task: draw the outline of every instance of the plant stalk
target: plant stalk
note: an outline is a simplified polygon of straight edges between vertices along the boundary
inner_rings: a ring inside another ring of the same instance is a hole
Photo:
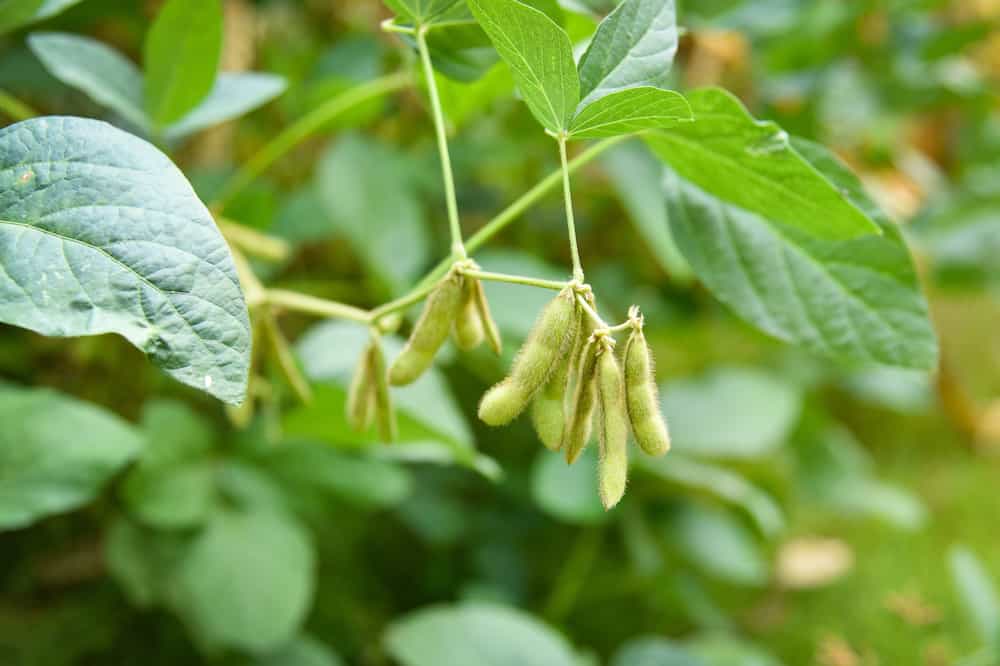
[[[563,189],[566,212],[566,220],[573,265],[573,278],[580,282],[584,282],[584,275],[578,249],[570,183],[570,173],[567,156],[567,137],[564,131],[558,136],[563,184]]]
[[[523,285],[559,291],[566,287],[569,283],[562,281],[557,281],[534,278],[523,276],[497,273],[493,272],[474,270],[461,270],[462,274],[470,277],[482,280]]]

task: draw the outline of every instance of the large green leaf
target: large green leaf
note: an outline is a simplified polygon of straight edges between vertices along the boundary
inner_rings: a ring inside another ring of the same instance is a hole
[[[385,0],[385,3],[403,19],[418,25],[433,23],[433,20],[459,4],[460,0]]]
[[[665,84],[677,48],[678,34],[676,23],[674,0],[624,0],[599,26],[579,64],[581,109],[606,96],[626,89],[641,86],[659,87]]]
[[[115,416],[99,408],[47,390],[25,390],[3,387],[0,391],[0,530],[22,527],[49,515],[74,509],[93,499],[108,480],[138,453],[142,444],[142,437],[136,430]]]
[[[678,546],[689,561],[709,575],[731,583],[756,586],[764,584],[768,577],[768,564],[751,532],[730,514],[722,510],[703,508],[693,504],[677,512],[666,524],[664,534],[667,541]]]
[[[546,513],[561,521],[577,524],[591,524],[604,522],[609,514],[603,508],[598,490],[598,458],[594,447],[588,447],[577,462],[569,466],[560,454],[545,450],[540,451],[533,466],[531,487],[534,500]]]
[[[49,18],[80,2],[82,0],[0,0],[0,35],[31,23]]]
[[[569,129],[579,99],[579,81],[572,53],[572,46],[566,32],[543,13],[516,0],[468,0],[468,5],[502,57],[510,67],[521,94],[536,119],[549,131],[558,132]]]
[[[179,120],[198,105],[211,91],[216,78],[221,50],[223,25],[220,0],[168,0],[161,10],[149,31],[144,45],[145,89],[146,108],[154,126],[161,127]]]
[[[315,582],[315,557],[309,533],[289,516],[265,511],[247,512],[220,512],[193,541],[174,571],[172,584],[167,592],[169,604],[204,645],[232,647],[254,653],[265,653],[285,645],[298,633],[311,603]]]
[[[540,622],[521,612],[500,606],[468,603],[459,605],[431,607],[408,615],[390,625],[384,639],[388,652],[404,666],[507,666],[515,664],[519,666],[576,666],[577,662],[571,648],[562,637]]]
[[[693,120],[691,108],[683,96],[678,92],[650,87],[637,87],[609,94],[583,108],[573,119],[569,134],[574,138],[598,138],[638,132],[648,129],[662,128]]]
[[[696,122],[680,124],[672,128],[646,135],[646,140],[656,155],[682,177],[715,198],[821,238],[845,239],[879,232],[879,228],[852,202],[850,197],[825,179],[819,171],[791,147],[787,134],[775,123],[756,121],[735,97],[722,89],[708,88],[689,93],[688,97]]]
[[[143,87],[142,74],[132,62],[113,49],[91,38],[63,33],[34,33],[27,38],[29,46],[45,67],[52,75],[64,83],[83,92],[95,102],[109,108],[138,129],[147,130],[148,122],[143,106]]]
[[[0,321],[52,336],[79,336],[115,332],[151,356],[153,361],[177,379],[236,405],[242,401],[246,386],[250,348],[249,318],[229,251],[209,213],[178,169],[163,154],[146,142],[97,120],[46,116],[0,129]]]
[[[744,318],[771,335],[822,354],[860,362],[923,369],[936,366],[937,345],[910,256],[897,228],[868,199],[856,178],[822,148],[803,142],[796,144],[858,208],[868,211],[883,233],[840,242],[820,240],[783,223],[776,215],[759,215],[721,200],[693,182],[668,172],[665,184],[674,238],[701,279],[716,296]]]
[[[278,96],[285,90],[286,82],[282,77],[270,74],[254,73],[220,73],[207,97],[185,116],[165,129],[164,136],[169,140],[179,139],[198,131],[240,116],[259,107]]]

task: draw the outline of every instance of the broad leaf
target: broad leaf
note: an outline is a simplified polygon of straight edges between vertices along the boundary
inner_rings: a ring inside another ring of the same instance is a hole
[[[143,89],[142,74],[132,62],[113,49],[91,38],[63,33],[35,33],[28,37],[28,45],[50,73],[65,84],[81,91],[98,104],[109,108],[138,129],[147,130],[148,122],[143,107]]]
[[[117,417],[99,408],[47,390],[24,390],[13,388],[0,388],[0,529],[18,528],[50,515],[71,510],[92,500],[108,480],[138,453],[142,445],[141,434]]]
[[[388,653],[404,666],[469,666],[473,664],[485,664],[529,666],[576,666],[577,662],[571,648],[561,636],[537,620],[519,611],[495,605],[467,603],[451,606],[440,606],[427,608],[408,615],[390,625],[384,639]]]
[[[862,362],[929,370],[936,365],[936,342],[910,256],[897,228],[881,214],[863,192],[858,180],[823,149],[812,144],[796,143],[857,207],[867,211],[882,230],[882,236],[871,235],[840,242],[819,240],[783,223],[777,216],[759,215],[720,200],[694,183],[668,172],[665,183],[674,238],[707,288],[742,317],[773,336],[825,355]]]
[[[249,363],[250,335],[248,315],[229,251],[211,217],[179,170],[150,144],[102,122],[77,118],[47,117],[22,122],[0,130],[0,321],[57,337],[118,333],[149,355],[155,363],[177,379],[236,405],[244,398]]]
[[[207,97],[183,118],[167,127],[164,132],[164,137],[169,140],[176,140],[206,128],[236,118],[265,104],[281,94],[286,88],[286,81],[281,76],[259,73],[220,73]]]
[[[659,637],[645,637],[630,640],[617,651],[611,662],[611,666],[707,666],[706,662],[691,654],[679,644]]]
[[[735,97],[720,89],[709,88],[695,91],[687,95],[696,121],[646,135],[646,141],[656,155],[682,177],[721,201],[770,218],[818,237],[830,239],[845,239],[879,232],[879,227],[842,192],[830,182],[791,147],[786,133],[773,123],[756,121]]]
[[[216,78],[222,43],[222,12],[220,0],[168,0],[161,10],[149,31],[144,45],[145,89],[146,108],[153,125],[161,127],[179,120],[198,105],[211,91]]]
[[[31,23],[49,18],[80,2],[82,0],[0,0],[0,35]]]
[[[599,26],[579,64],[581,110],[599,99],[628,88],[643,86],[661,87],[665,84],[677,48],[678,34],[676,23],[674,0],[624,0]]]
[[[585,107],[574,117],[570,130],[571,137],[579,139],[607,137],[643,131],[647,129],[663,128],[693,120],[692,111],[682,94],[672,91],[649,87],[638,87],[610,94]]]
[[[278,650],[251,662],[249,666],[342,666],[344,662],[326,645],[318,640],[307,635],[296,637],[292,642]]]
[[[579,100],[579,81],[572,55],[572,46],[566,32],[543,13],[516,0],[468,0],[468,5],[502,57],[510,67],[521,94],[535,118],[550,132],[560,132],[568,129]]]
[[[171,531],[147,529],[123,517],[119,517],[112,522],[107,530],[104,546],[104,557],[111,575],[122,588],[131,603],[141,608],[149,608],[161,602],[170,586],[173,569],[184,554],[191,540],[189,533],[182,531]]]
[[[994,646],[1000,636],[1000,600],[997,596],[995,583],[975,554],[966,547],[957,546],[950,549],[949,562],[953,584],[963,606],[967,618],[974,626],[983,642]]]
[[[270,652],[286,644],[297,634],[311,603],[315,582],[315,557],[309,533],[288,516],[261,511],[248,513],[224,512],[218,514],[189,546],[172,575],[172,584],[167,592],[170,606],[205,645],[230,647],[253,653]]]
[[[609,514],[603,509],[598,490],[598,463],[595,447],[588,447],[577,462],[572,465],[567,465],[562,455],[545,450],[541,451],[535,461],[532,472],[532,494],[535,501],[543,510],[558,520],[575,524],[591,524],[604,522]]]
[[[693,505],[680,510],[665,526],[665,540],[679,548],[689,561],[709,575],[734,584],[758,586],[764,584],[768,577],[768,564],[751,532],[732,516],[725,511],[700,507]]]
[[[461,0],[384,0],[386,4],[402,18],[417,25],[422,25],[430,23],[444,13],[455,8]]]

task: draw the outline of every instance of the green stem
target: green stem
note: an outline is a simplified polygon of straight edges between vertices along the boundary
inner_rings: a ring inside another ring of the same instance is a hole
[[[273,348],[278,364],[296,395],[303,403],[308,404],[312,402],[313,394],[308,382],[302,374],[298,366],[287,340],[278,325],[273,311],[266,306],[262,312],[264,328]]]
[[[233,176],[224,186],[215,201],[211,204],[212,209],[220,212],[240,193],[276,161],[339,115],[369,100],[403,88],[411,82],[409,72],[398,72],[374,80],[350,89],[320,105],[288,127],[263,147],[247,162]]]
[[[566,212],[566,220],[571,252],[573,265],[573,275],[575,280],[584,282],[584,274],[581,263],[578,249],[570,183],[570,174],[567,157],[567,137],[564,131],[558,136],[563,184],[563,189]]]
[[[524,276],[497,273],[485,271],[473,270],[461,270],[462,274],[471,277],[483,280],[523,285],[559,291],[566,287],[568,283],[563,281],[546,280]]]
[[[27,105],[0,88],[0,111],[11,118],[15,121],[22,121],[30,119],[38,115],[36,111]]]
[[[276,289],[267,289],[265,299],[268,304],[281,307],[290,310],[327,317],[334,317],[353,321],[367,325],[371,320],[370,312],[344,304],[291,291]]]
[[[370,314],[370,321],[374,323],[385,316],[404,309],[420,301],[428,295],[436,286],[436,280],[425,284],[419,285],[409,293],[398,299],[386,303],[372,310]]]
[[[416,39],[423,68],[429,95],[433,120],[436,132],[441,165],[452,244],[452,255],[465,259],[466,253],[462,239],[453,174],[447,140],[447,135],[444,118],[433,68],[426,40],[427,27],[422,27],[417,30]]]

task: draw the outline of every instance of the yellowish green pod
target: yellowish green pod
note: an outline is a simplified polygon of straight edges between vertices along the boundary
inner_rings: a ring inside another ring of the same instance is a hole
[[[484,288],[480,280],[474,280],[475,292],[474,297],[481,324],[484,331],[487,342],[497,355],[502,355],[502,341],[500,332],[492,316],[486,296]]]
[[[576,358],[581,326],[581,312],[578,308],[572,324],[571,339],[567,344],[568,352],[557,363],[552,375],[533,400],[531,407],[532,422],[541,441],[549,449],[555,451],[560,448],[566,418],[565,411],[571,365]]]
[[[590,438],[594,410],[597,399],[596,375],[598,343],[592,335],[581,350],[576,373],[576,383],[567,415],[561,448],[568,464],[573,464],[583,451]]]
[[[527,339],[515,359],[508,377],[490,389],[482,398],[479,408],[479,417],[487,424],[496,426],[508,423],[523,411],[552,374],[559,360],[568,352],[576,309],[574,292],[569,288],[565,288],[544,308]]]
[[[637,442],[644,452],[652,456],[662,456],[670,449],[670,439],[666,422],[661,412],[653,368],[653,360],[647,343],[641,328],[636,328],[629,337],[624,354],[624,373],[627,410],[633,433]]]
[[[458,272],[452,271],[441,281],[430,295],[405,347],[396,358],[389,369],[389,382],[396,386],[409,384],[416,380],[432,363],[437,352],[446,339],[462,305],[463,289],[463,279]]]
[[[359,360],[349,387],[346,404],[346,416],[349,426],[358,432],[368,430],[373,420],[375,404],[375,389],[371,349],[371,343],[369,343]]]
[[[610,346],[605,346],[597,359],[597,389],[600,412],[598,427],[600,454],[598,471],[599,483],[599,493],[603,506],[607,510],[616,505],[625,493],[628,469],[627,446],[629,425],[626,409],[624,388],[620,369]]]
[[[484,339],[484,329],[476,301],[476,287],[480,281],[469,277],[464,277],[462,303],[459,313],[454,323],[453,337],[457,346],[463,350],[471,350],[478,346]]]
[[[386,442],[394,442],[398,436],[398,426],[389,388],[386,365],[383,351],[379,340],[373,336],[369,350],[371,359],[373,394],[377,429],[380,438]]]

